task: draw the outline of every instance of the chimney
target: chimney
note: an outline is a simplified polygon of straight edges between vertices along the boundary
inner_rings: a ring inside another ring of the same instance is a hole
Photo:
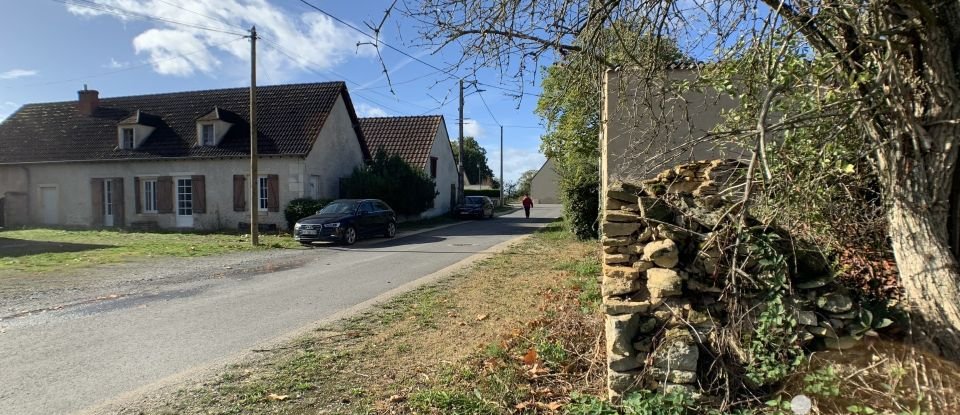
[[[79,98],[78,105],[78,109],[81,114],[87,116],[91,116],[98,106],[99,103],[98,90],[88,90],[86,84],[84,84],[84,89],[78,92]]]

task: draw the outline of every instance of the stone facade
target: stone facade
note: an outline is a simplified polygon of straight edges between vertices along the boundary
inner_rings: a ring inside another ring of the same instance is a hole
[[[601,243],[603,259],[602,296],[606,322],[606,345],[609,396],[615,401],[630,391],[640,388],[662,390],[682,388],[698,394],[698,378],[711,364],[711,336],[715,336],[716,328],[728,323],[725,302],[721,301],[726,270],[721,262],[722,254],[712,241],[717,225],[739,199],[744,168],[738,161],[716,160],[684,164],[662,172],[654,178],[636,183],[617,183],[604,193]],[[798,341],[805,346],[846,348],[856,343],[849,330],[858,307],[838,284],[832,281],[827,267],[808,267],[790,276],[793,293],[788,308],[798,323]]]

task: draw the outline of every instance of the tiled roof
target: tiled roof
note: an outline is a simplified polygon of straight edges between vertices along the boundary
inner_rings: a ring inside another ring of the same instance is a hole
[[[0,125],[0,163],[185,158],[243,157],[249,154],[249,126],[248,121],[249,87],[109,98],[100,99],[98,107],[91,116],[82,115],[77,108],[77,101],[24,105]],[[342,96],[352,119],[357,119],[344,82],[263,86],[257,88],[258,152],[262,155],[305,155],[311,150],[320,130],[338,97]],[[136,115],[139,109],[141,120],[148,119],[155,129],[136,150],[117,150],[117,127],[120,122]],[[216,107],[221,118],[233,124],[217,147],[196,147],[196,120],[213,112]],[[364,139],[356,122],[354,128],[362,147]]]
[[[371,153],[375,153],[381,146],[389,153],[394,153],[399,155],[410,164],[421,168],[426,167],[438,129],[443,125],[443,117],[439,115],[429,115],[425,116],[383,117],[360,118],[360,126]]]

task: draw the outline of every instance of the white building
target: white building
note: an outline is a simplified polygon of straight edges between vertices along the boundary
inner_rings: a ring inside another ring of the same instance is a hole
[[[241,222],[248,222],[251,207],[259,212],[258,222],[267,226],[286,227],[282,211],[290,200],[302,197],[337,198],[340,179],[349,175],[369,157],[349,94],[343,82],[332,82],[258,87],[258,114],[259,192],[257,200],[249,201],[249,155],[250,125],[248,121],[249,89],[243,88],[185,92],[100,99],[97,90],[79,90],[79,101],[33,104],[23,106],[0,125],[0,225],[48,225],[90,227],[138,227],[199,230],[236,229]]]

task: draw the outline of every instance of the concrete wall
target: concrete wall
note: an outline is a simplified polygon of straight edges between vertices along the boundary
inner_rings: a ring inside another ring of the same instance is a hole
[[[28,169],[20,166],[0,166],[0,196],[3,200],[3,211],[0,212],[3,216],[0,221],[6,227],[18,226],[27,224],[30,208],[28,195],[30,178]]]
[[[91,187],[91,178],[123,178],[124,223],[116,223],[115,226],[128,226],[134,222],[155,222],[160,228],[171,229],[176,228],[176,214],[136,213],[134,179],[138,176],[141,180],[163,176],[204,176],[205,188],[206,213],[193,213],[194,230],[236,229],[239,222],[249,223],[250,194],[249,159],[245,158],[232,159],[123,161],[68,163],[46,163],[17,166],[0,166],[0,197],[5,192],[26,192],[29,206],[35,206],[21,220],[30,224],[42,224],[41,188],[53,188],[58,202],[54,225],[85,227],[94,223]],[[346,176],[363,163],[363,152],[341,97],[335,105],[311,151],[307,157],[262,157],[258,164],[258,175],[279,175],[279,196],[280,208],[278,212],[260,212],[259,223],[276,225],[282,229],[286,227],[283,211],[289,201],[306,195],[310,175],[321,176],[320,197],[335,198],[339,196],[339,179]],[[233,175],[246,175],[245,188],[246,212],[233,212]],[[19,222],[7,221],[7,226]]]
[[[560,203],[559,194],[559,176],[555,169],[555,164],[552,159],[547,159],[543,166],[542,166],[531,180],[530,187],[530,196],[537,204],[556,204]]]
[[[451,185],[456,186],[458,174],[456,163],[445,126],[441,124],[437,132],[431,151],[431,157],[435,157],[438,159],[437,164],[436,191],[439,192],[435,199],[434,207],[422,213],[421,217],[427,218],[442,215],[447,213],[452,209],[451,202],[451,197],[456,198],[455,190],[451,193]],[[425,166],[425,170],[428,175],[430,174],[430,164],[429,159]]]
[[[309,176],[316,175],[320,177],[320,198],[338,198],[340,179],[350,176],[355,168],[364,165],[363,152],[342,97],[340,97],[335,104],[322,129],[320,136],[305,161],[305,167],[302,172],[298,172],[301,176],[298,183],[291,182],[290,187],[297,187],[301,192],[299,197],[308,196],[307,189]]]
[[[619,181],[634,181],[649,178],[665,168],[688,161],[722,158],[740,158],[741,152],[730,146],[719,147],[716,142],[705,137],[721,120],[721,111],[735,107],[736,102],[730,97],[711,90],[705,92],[689,91],[679,94],[673,93],[677,83],[695,81],[697,75],[695,70],[671,70],[661,79],[645,79],[632,71],[607,71],[605,75],[601,118],[601,186],[606,191],[609,183]]]

